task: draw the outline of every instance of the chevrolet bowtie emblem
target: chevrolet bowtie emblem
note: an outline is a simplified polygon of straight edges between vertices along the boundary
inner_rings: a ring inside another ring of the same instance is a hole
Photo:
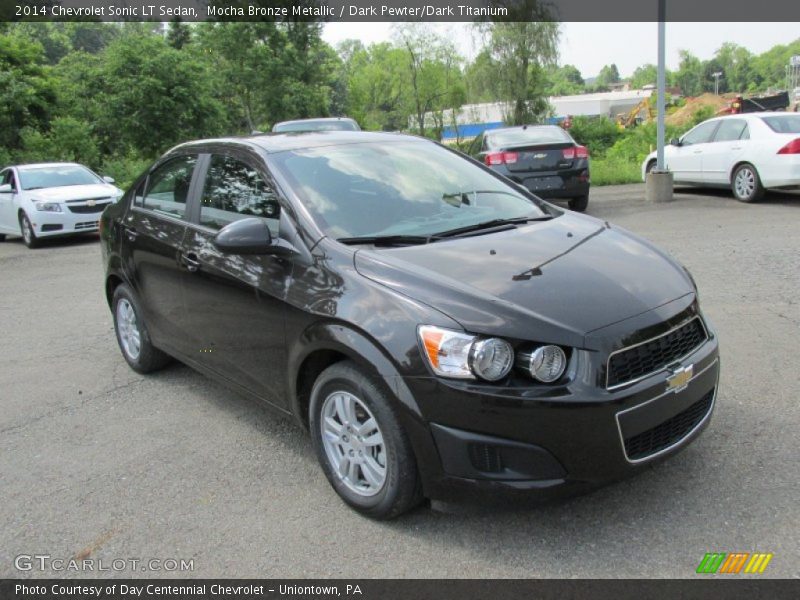
[[[679,367],[671,370],[672,374],[667,379],[667,391],[672,391],[677,392],[686,388],[693,375],[693,364],[685,367]]]
[[[96,205],[96,201],[94,200],[88,200],[86,203],[87,206],[91,207]]]
[[[547,155],[543,153],[537,153],[539,154],[534,154],[533,158],[536,159],[541,159],[546,157]]]

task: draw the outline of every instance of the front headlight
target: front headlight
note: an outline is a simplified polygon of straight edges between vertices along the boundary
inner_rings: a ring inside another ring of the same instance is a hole
[[[518,355],[517,362],[519,368],[529,373],[531,377],[544,383],[551,383],[558,380],[563,374],[566,368],[567,364],[566,356],[564,352],[559,346],[551,345],[546,345],[536,348],[530,352],[522,352]]]
[[[421,326],[418,331],[420,340],[429,365],[435,374],[446,377],[464,379],[474,379],[476,376],[489,381],[496,381],[506,376],[513,365],[514,355],[511,345],[504,340],[497,338],[484,338],[433,326]]]
[[[57,203],[47,202],[40,202],[35,205],[37,211],[48,212],[62,212],[61,206]]]

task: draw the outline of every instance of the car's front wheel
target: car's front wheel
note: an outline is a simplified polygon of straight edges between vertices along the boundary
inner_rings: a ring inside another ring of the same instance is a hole
[[[131,368],[140,373],[148,373],[162,368],[171,361],[170,357],[152,344],[147,328],[143,319],[139,304],[132,290],[125,284],[120,284],[114,291],[112,305],[116,337],[124,358]]]
[[[19,220],[21,235],[26,246],[31,249],[36,248],[41,244],[35,233],[32,225],[26,214],[20,213]]]
[[[750,164],[742,164],[734,172],[732,179],[732,189],[734,197],[741,202],[755,202],[761,199],[765,192],[760,180],[759,176],[754,166]]]
[[[312,389],[309,410],[309,422],[313,445],[324,472],[333,488],[346,503],[364,515],[377,519],[390,519],[408,511],[419,503],[422,498],[415,458],[408,439],[388,398],[382,387],[352,362],[346,361],[332,365],[320,374]]]

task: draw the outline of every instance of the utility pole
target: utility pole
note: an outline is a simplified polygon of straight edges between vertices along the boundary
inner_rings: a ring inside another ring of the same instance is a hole
[[[715,84],[714,91],[715,95],[719,95],[719,80],[723,73],[718,71],[713,73],[712,74],[713,78],[714,76],[714,86]]]

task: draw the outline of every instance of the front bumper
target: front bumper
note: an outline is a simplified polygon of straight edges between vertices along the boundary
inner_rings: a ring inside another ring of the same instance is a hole
[[[28,215],[35,234],[38,238],[94,232],[98,231],[100,215],[107,204],[97,205],[98,211],[87,213],[74,213],[67,207],[62,207],[63,213],[30,210]]]
[[[655,373],[634,383],[610,391],[596,384],[596,378],[579,375],[568,385],[543,390],[530,388],[499,389],[432,378],[405,379],[429,424],[432,449],[417,448],[418,457],[426,464],[420,469],[426,494],[435,499],[454,500],[470,496],[506,494],[547,499],[580,493],[635,474],[655,461],[676,453],[693,441],[708,424],[714,408],[719,378],[718,340],[709,328],[709,339],[681,360],[681,366],[692,366],[693,376],[677,391],[667,389],[671,371]]]

